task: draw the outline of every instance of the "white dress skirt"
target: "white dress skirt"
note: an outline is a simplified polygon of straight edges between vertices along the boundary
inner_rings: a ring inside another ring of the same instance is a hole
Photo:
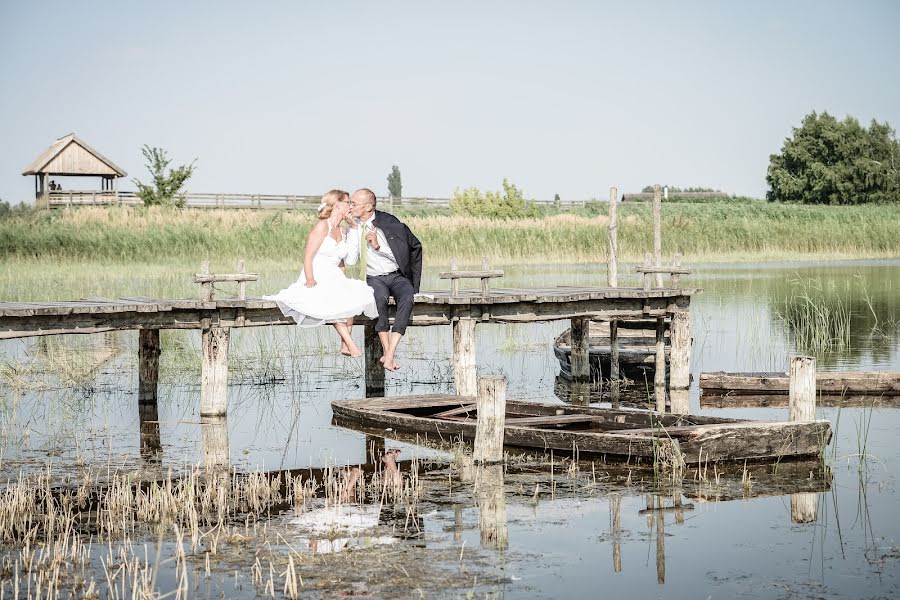
[[[336,241],[329,232],[312,261],[313,276],[317,283],[313,288],[306,287],[306,274],[302,271],[297,282],[274,295],[263,296],[264,299],[276,302],[284,314],[292,317],[301,327],[313,327],[328,323],[334,323],[362,314],[373,319],[377,318],[378,314],[373,291],[364,281],[347,278],[339,266],[340,262],[348,255],[347,240]]]

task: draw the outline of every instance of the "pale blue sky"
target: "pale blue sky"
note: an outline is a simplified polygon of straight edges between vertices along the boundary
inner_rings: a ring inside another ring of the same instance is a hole
[[[533,197],[605,198],[611,184],[630,192],[652,182],[719,187],[732,193],[763,196],[768,158],[809,110],[900,123],[900,3],[891,1],[630,2],[124,2],[1,1],[0,16],[0,198],[13,202],[33,198],[33,179],[19,173],[56,138],[73,131],[130,173],[123,189],[132,189],[131,176],[145,177],[141,144],[165,147],[179,163],[198,157],[198,168],[187,189],[200,192],[321,193],[330,188],[368,186],[383,194],[392,163],[401,165],[405,195],[449,196],[455,187],[498,188],[505,175]]]

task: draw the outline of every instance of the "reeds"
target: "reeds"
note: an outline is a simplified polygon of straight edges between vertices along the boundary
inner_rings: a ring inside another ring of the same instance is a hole
[[[789,296],[776,305],[776,313],[788,329],[798,352],[810,354],[822,358],[826,353],[845,351],[850,347],[851,300],[847,292],[843,292],[817,278],[805,279],[799,276],[791,280],[792,288]]]

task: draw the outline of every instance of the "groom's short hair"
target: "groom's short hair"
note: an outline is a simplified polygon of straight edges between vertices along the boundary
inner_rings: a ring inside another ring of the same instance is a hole
[[[361,188],[355,191],[354,194],[362,194],[365,198],[366,201],[372,204],[374,209],[377,205],[377,201],[376,196],[372,190],[368,188]]]

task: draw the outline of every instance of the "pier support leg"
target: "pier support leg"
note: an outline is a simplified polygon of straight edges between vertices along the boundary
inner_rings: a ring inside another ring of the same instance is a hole
[[[789,404],[790,422],[806,422],[815,420],[816,393],[816,358],[808,356],[793,356],[790,361],[789,378]]]
[[[656,411],[664,414],[666,407],[666,370],[665,347],[665,320],[661,318],[657,319],[656,334],[654,389],[654,394],[656,401]]]
[[[610,331],[610,397],[612,404],[612,408],[619,409],[620,393],[620,371],[619,356],[618,333],[618,321],[612,321],[609,323]]]
[[[692,347],[691,328],[691,318],[689,312],[677,312],[672,316],[670,334],[669,387],[671,394],[670,402],[671,412],[675,414],[690,414],[690,406],[688,390],[690,386],[690,363]]]
[[[202,329],[201,395],[200,412],[201,417],[212,416],[223,416],[227,414],[228,353],[229,346],[230,329],[213,327]]]
[[[817,493],[804,493],[792,494],[790,498],[791,512],[791,520],[795,523],[811,523],[816,521],[817,515]]]
[[[506,388],[507,382],[505,376],[484,376],[478,380],[478,391],[476,403],[477,411],[476,433],[475,437],[473,458],[475,463],[480,465],[499,463],[503,461],[503,445],[504,437]]]
[[[139,382],[138,401],[140,405],[149,404],[156,405],[159,367],[159,359],[161,351],[160,340],[160,331],[156,329],[139,329],[139,367],[138,378]]]
[[[590,376],[589,349],[589,325],[590,321],[588,318],[580,317],[571,319],[571,340],[570,367],[572,380],[576,382],[589,380]]]
[[[379,361],[383,354],[383,349],[377,333],[375,330],[375,321],[366,321],[364,328],[365,380],[366,397],[370,397],[383,395],[385,384],[385,370],[383,366]]]
[[[478,389],[476,363],[476,349],[475,336],[476,320],[468,318],[461,318],[452,322],[452,362],[456,394],[462,396],[476,396]]]
[[[161,456],[161,438],[157,404],[155,403],[139,403],[138,408],[140,435],[139,452],[142,460],[152,463],[158,463]]]

